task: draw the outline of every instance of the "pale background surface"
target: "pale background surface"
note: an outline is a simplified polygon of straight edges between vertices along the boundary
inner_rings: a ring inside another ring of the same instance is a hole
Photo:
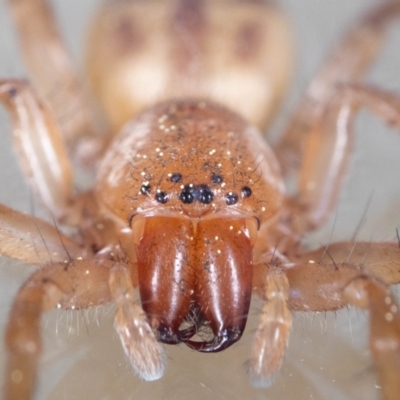
[[[130,370],[112,326],[112,312],[110,308],[87,313],[86,324],[80,313],[57,311],[45,317],[43,326],[45,349],[41,362],[41,371],[37,399],[94,399],[98,400],[129,399],[230,399],[289,399],[370,400],[379,398],[379,391],[367,348],[367,313],[350,309],[326,315],[295,314],[293,332],[285,361],[274,386],[267,390],[256,390],[249,385],[245,373],[245,364],[260,307],[259,303],[252,307],[252,317],[243,339],[228,351],[214,355],[198,354],[185,347],[167,347],[169,362],[165,377],[156,383],[140,382]],[[371,194],[372,200],[360,238],[364,240],[395,240],[395,228],[400,226],[400,181],[398,175],[400,168],[400,136],[386,128],[375,118],[363,112],[357,125],[358,137],[352,171],[339,205],[334,229],[332,220],[323,232],[313,240],[313,244],[327,243],[332,232],[333,240],[350,238],[362,215]],[[358,0],[319,1],[315,0],[285,0],[284,4],[293,20],[298,44],[298,67],[293,95],[295,99],[313,74],[330,45],[343,29],[374,1]],[[11,149],[10,126],[6,113],[0,109],[0,202],[29,213],[30,207],[30,195],[22,179]],[[54,4],[63,30],[76,59],[80,60],[80,39],[87,19],[98,0],[56,0]],[[0,344],[2,340],[7,312],[17,289],[33,269],[7,259],[0,259]],[[391,90],[400,90],[400,59],[398,55],[400,29],[397,29],[378,64],[367,79]],[[2,1],[0,7],[0,77],[24,76],[24,70],[19,59],[12,30]],[[0,378],[4,367],[4,350],[0,346]]]

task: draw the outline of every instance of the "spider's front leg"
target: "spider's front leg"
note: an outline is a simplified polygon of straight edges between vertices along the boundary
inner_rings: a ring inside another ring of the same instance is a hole
[[[346,35],[343,41],[309,87],[305,97],[296,112],[282,141],[276,150],[285,167],[300,156],[295,165],[301,165],[298,194],[288,202],[288,222],[292,231],[300,235],[319,228],[337,203],[340,190],[350,159],[353,141],[353,123],[360,107],[366,107],[392,126],[400,128],[400,96],[359,83],[364,73],[373,60],[384,39],[389,22],[400,16],[400,2],[386,2],[367,15],[359,24]],[[397,305],[386,284],[400,283],[400,250],[395,243],[379,243],[366,244],[340,243],[329,246],[328,252],[323,248],[318,254],[306,253],[297,258],[293,257],[293,249],[289,247],[285,249],[290,261],[297,265],[285,271],[290,287],[287,304],[290,309],[324,311],[334,310],[349,304],[369,309],[371,317],[371,348],[382,385],[385,399],[396,400],[400,391],[400,316]],[[318,262],[324,252],[334,260],[322,265]],[[277,328],[275,331],[283,344],[287,338]],[[283,322],[286,311],[281,308],[280,315]],[[258,282],[268,282],[268,274],[263,277]],[[264,375],[264,383],[270,378]],[[275,314],[279,307],[276,302]],[[284,353],[278,350],[275,355]],[[272,343],[273,334],[268,341]]]
[[[124,349],[134,370],[140,378],[148,381],[152,381],[160,378],[164,372],[166,361],[166,356],[162,344],[158,342],[145,313],[141,305],[137,304],[134,299],[134,290],[129,267],[120,263],[114,265],[110,273],[110,287],[112,296],[118,306],[114,324],[116,330],[119,335]]]
[[[97,306],[113,300],[117,303],[117,312],[115,320],[115,327],[119,335],[125,351],[135,371],[142,379],[149,380],[159,379],[164,372],[166,357],[162,346],[157,340],[140,305],[135,302],[129,266],[123,263],[104,259],[93,259],[91,260],[79,260],[48,264],[33,274],[20,290],[12,306],[6,332],[7,362],[4,393],[4,400],[28,400],[32,398],[35,385],[38,359],[41,353],[40,320],[43,313],[55,307],[67,309],[81,309]]]
[[[248,371],[252,384],[256,387],[267,387],[272,384],[276,374],[279,370],[287,347],[290,332],[292,324],[292,317],[288,306],[289,294],[289,283],[286,275],[279,267],[265,264],[260,264],[255,267],[255,290],[261,291],[260,293],[265,302],[255,336],[248,365]]]
[[[86,307],[107,301],[111,297],[105,294],[104,284],[97,287],[92,284],[104,281],[108,292],[108,272],[104,279],[104,270],[97,266],[98,262],[86,261],[71,261],[89,255],[81,246],[58,231],[56,227],[41,220],[0,205],[0,253],[31,264],[40,265],[49,264],[35,274],[21,290],[11,311],[6,337],[6,346],[9,354],[6,381],[6,399],[28,399],[33,389],[37,360],[40,350],[39,327],[39,318],[41,313],[61,301],[65,294],[74,302],[78,297],[81,303]],[[67,215],[74,210],[75,203],[72,191],[72,171],[57,124],[48,106],[38,98],[26,82],[15,80],[0,80],[0,99],[9,110],[14,123],[13,138],[23,171],[33,189],[52,213],[57,220],[65,220]],[[90,300],[91,290],[95,300]],[[71,265],[75,266],[71,273]]]
[[[31,265],[43,265],[49,262],[62,262],[71,258],[76,259],[85,255],[85,250],[80,246],[76,242],[60,232],[56,227],[41,219],[20,212],[12,209],[0,203],[0,255],[10,257]]]
[[[85,308],[103,304],[111,300],[111,296],[108,284],[109,272],[113,262],[106,260],[78,260],[66,262],[49,264],[33,274],[20,290],[12,306],[6,331],[7,362],[4,393],[4,400],[27,400],[31,398],[34,390],[38,359],[41,353],[40,320],[42,313],[56,306],[64,308]]]
[[[397,243],[336,243],[317,251],[303,254],[295,258],[288,249],[289,260],[296,263],[296,267],[288,269],[287,274],[290,286],[289,307],[295,310],[325,311],[334,310],[348,304],[370,310],[370,346],[382,385],[384,398],[389,400],[399,399],[400,387],[400,319],[399,308],[387,285],[400,282],[400,250]],[[293,231],[301,235],[321,226],[338,201],[339,190],[346,172],[352,148],[354,119],[360,107],[366,107],[392,126],[400,129],[400,96],[376,88],[356,83],[337,83],[331,97],[319,115],[309,121],[310,128],[307,132],[302,170],[300,172],[298,195],[290,201],[289,213]],[[330,259],[325,265],[324,259],[327,255]]]
[[[126,352],[134,368],[142,378],[149,380],[156,379],[162,375],[165,363],[164,352],[154,335],[140,306],[133,301],[133,289],[128,267],[105,259],[89,260],[81,257],[90,257],[92,253],[57,231],[55,227],[43,221],[0,205],[0,213],[4,217],[0,222],[0,253],[33,264],[50,263],[32,276],[19,292],[11,311],[6,338],[8,361],[5,392],[7,400],[30,399],[33,390],[40,347],[39,323],[41,314],[56,305],[66,308],[84,308],[104,303],[114,298],[117,304],[116,328]],[[58,126],[48,105],[39,99],[27,83],[15,80],[2,80],[0,84],[0,98],[9,110],[14,122],[14,142],[24,172],[31,186],[54,216],[61,222],[74,225],[81,223],[81,200],[92,213],[94,204],[88,205],[90,193],[77,200],[72,193],[72,175],[70,163],[65,151]],[[92,228],[90,233],[97,234]]]
[[[382,388],[384,400],[398,400],[400,391],[400,309],[386,282],[391,283],[400,283],[400,249],[396,243],[352,243],[346,242],[331,244],[328,250],[324,248],[304,254],[298,259],[295,267],[288,269],[286,273],[290,286],[289,306],[292,310],[311,311],[324,311],[335,310],[349,304],[369,310],[370,319],[370,347],[377,370]]]
[[[282,263],[278,264],[270,263],[259,264],[254,267],[254,289],[266,302],[263,308],[256,333],[249,364],[249,374],[254,385],[266,387],[270,385],[279,369],[287,346],[291,325],[291,311],[334,311],[349,304],[370,310],[370,346],[382,385],[385,400],[396,400],[400,391],[400,316],[400,310],[394,297],[391,293],[388,284],[400,283],[400,249],[397,243],[361,243],[341,242],[330,245],[328,250],[323,248],[291,258],[291,266],[286,268]]]
[[[386,400],[397,400],[400,392],[400,315],[398,305],[386,284],[400,283],[400,250],[397,243],[337,243],[318,251],[299,256],[306,264],[289,256],[290,260],[300,264],[287,271],[290,286],[289,307],[295,310],[325,311],[334,310],[348,304],[370,310],[370,346]],[[367,107],[391,125],[400,128],[400,97],[373,87],[357,84],[343,84],[337,86],[335,95],[318,121],[314,121],[313,128],[308,134],[305,149],[303,167],[300,174],[298,195],[292,200],[291,221],[293,230],[300,234],[308,232],[321,226],[338,201],[339,189],[346,171],[351,151],[353,137],[352,126],[358,109],[362,106]],[[325,255],[333,259],[326,264],[321,263]]]

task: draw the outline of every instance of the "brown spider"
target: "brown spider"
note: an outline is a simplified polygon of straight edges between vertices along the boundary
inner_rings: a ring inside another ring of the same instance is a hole
[[[18,390],[29,391],[31,387],[29,379],[36,363],[37,349],[35,315],[29,315],[33,301],[43,294],[45,302],[40,301],[41,307],[59,304],[63,307],[81,308],[108,301],[110,296],[107,283],[110,275],[110,286],[113,296],[120,300],[117,327],[126,347],[138,345],[141,350],[144,339],[128,340],[125,325],[136,319],[148,333],[145,337],[150,343],[144,354],[145,362],[134,352],[130,354],[131,361],[143,376],[149,379],[159,376],[163,355],[147,326],[148,320],[159,340],[169,343],[184,342],[200,351],[218,351],[230,345],[240,338],[245,323],[242,315],[247,315],[249,295],[245,283],[253,280],[253,286],[267,301],[263,311],[250,362],[250,374],[254,382],[265,385],[279,368],[283,351],[286,345],[286,332],[291,322],[288,306],[292,309],[330,310],[349,302],[366,308],[366,300],[353,297],[365,295],[371,300],[377,294],[379,307],[371,315],[379,320],[372,327],[385,327],[384,333],[398,332],[398,313],[394,300],[386,291],[379,278],[393,283],[398,281],[396,265],[392,265],[398,254],[397,245],[360,244],[353,250],[352,243],[332,244],[327,251],[324,247],[317,253],[302,254],[303,249],[298,247],[298,235],[317,228],[333,205],[328,203],[318,216],[322,202],[318,200],[318,177],[311,174],[324,170],[312,168],[314,163],[322,164],[330,157],[315,161],[318,153],[312,147],[319,138],[318,133],[306,148],[300,184],[300,195],[284,204],[276,195],[277,180],[267,166],[260,166],[257,157],[261,144],[247,156],[245,152],[239,156],[238,150],[243,144],[233,135],[228,135],[228,146],[222,141],[208,148],[212,140],[219,140],[219,129],[227,133],[240,131],[243,122],[206,99],[158,106],[162,109],[156,119],[157,128],[165,134],[175,130],[185,133],[173,137],[174,142],[182,146],[185,154],[173,159],[171,147],[163,148],[166,139],[155,139],[146,150],[154,148],[157,158],[150,158],[147,153],[129,153],[129,165],[124,166],[125,157],[107,155],[109,161],[103,162],[102,172],[111,168],[112,178],[105,180],[96,192],[103,203],[96,211],[98,201],[94,201],[91,195],[83,195],[76,201],[70,197],[65,164],[60,180],[52,160],[53,169],[36,167],[33,155],[22,155],[23,168],[28,177],[41,172],[51,172],[46,178],[40,177],[31,181],[33,189],[37,191],[60,223],[80,227],[79,235],[73,237],[73,242],[64,236],[61,243],[56,229],[39,221],[32,224],[32,219],[5,211],[3,222],[9,217],[11,225],[18,230],[18,235],[2,234],[1,250],[3,254],[31,263],[43,263],[43,258],[51,256],[52,264],[43,267],[33,280],[37,285],[28,284],[22,290],[18,298],[21,304],[27,295],[30,307],[21,307],[16,302],[10,318],[8,338],[9,349],[14,348],[6,381],[9,398],[23,398]],[[397,124],[397,98],[374,89],[366,89],[356,82],[360,73],[347,76],[343,72],[337,76],[342,80],[351,80],[352,84],[338,86],[336,77],[321,112],[308,127],[302,122],[289,132],[277,148],[277,154],[282,160],[291,149],[285,141],[291,145],[295,142],[295,152],[285,166],[295,165],[300,140],[297,136],[300,125],[302,132],[315,131],[329,133],[333,124],[324,121],[336,121],[339,114],[342,129],[347,117],[345,113],[364,101],[392,124]],[[169,284],[172,279],[161,280],[154,286],[153,282],[159,274],[158,269],[164,260],[180,260],[181,246],[185,247],[183,260],[195,273],[174,266],[170,274],[179,274],[178,295],[174,294],[174,286]],[[15,81],[7,81],[2,84],[3,99],[12,108],[13,102],[23,99],[31,101],[31,94],[25,85]],[[380,369],[384,392],[388,398],[395,398],[399,392],[397,376],[391,381],[390,371],[398,372],[390,362],[391,351],[384,358],[384,362]],[[196,130],[217,131],[203,146],[196,147],[197,151],[207,149],[208,157],[197,158],[198,153],[180,139],[191,135],[197,117]],[[89,135],[82,137],[78,147],[71,141],[71,152],[77,159],[88,158],[87,148],[102,150],[104,143]],[[195,4],[182,1],[183,19],[177,11],[177,27],[187,29],[187,21],[192,21],[194,27],[201,22],[191,8]],[[118,296],[118,293],[130,293],[131,279],[135,283],[139,280],[143,304],[147,317],[137,314],[140,310],[130,297]],[[399,6],[394,4],[376,12],[369,26],[372,30],[381,30],[380,19],[385,20],[398,13]],[[240,278],[236,278],[237,270],[232,267],[233,275],[227,276],[230,286],[222,283],[218,262],[212,262],[221,253],[225,264],[244,269]],[[58,74],[53,82],[50,72],[43,70],[51,64],[45,63],[35,73],[43,73],[45,80],[39,87],[49,97],[53,96],[52,83],[63,81]],[[59,121],[64,132],[77,133],[81,123],[77,112],[66,121],[61,116]],[[110,117],[115,127],[125,122],[124,108],[129,102],[116,103]],[[242,39],[251,41],[237,51],[245,58],[249,43],[257,43],[254,26],[244,26]],[[123,17],[118,25],[120,35],[130,35],[128,44],[136,43],[138,32],[131,33]],[[182,212],[191,219],[190,223],[180,217],[177,223],[164,211],[154,202],[171,207],[175,217]],[[333,177],[323,189],[323,198],[336,202],[336,189],[330,194],[331,187],[335,187]],[[113,199],[113,183],[122,177],[127,187]],[[201,340],[193,341],[191,337],[197,332],[210,327],[215,337],[210,339],[199,334]],[[214,164],[210,161],[218,149],[231,152]],[[324,279],[338,284],[332,292],[325,284],[322,293],[317,288]],[[134,271],[125,271],[137,256],[139,267],[139,279]],[[166,162],[161,162],[163,174],[154,167],[164,152],[170,154]],[[265,220],[278,212],[276,227],[266,226]],[[179,239],[185,237],[190,240],[192,236],[197,238],[192,251],[190,244],[180,244]],[[351,47],[350,56],[362,55],[361,44]],[[113,202],[111,210],[121,216],[123,224],[104,207]],[[248,272],[252,259],[257,261],[253,278]],[[354,268],[365,260],[366,248],[369,254],[364,269]],[[375,256],[382,264],[381,271],[372,266]],[[191,93],[192,76],[182,87]],[[305,111],[306,121],[318,108],[314,107]],[[58,144],[53,146],[57,150],[56,159],[64,159]],[[265,335],[278,320],[280,329]],[[155,110],[144,115],[139,130]],[[236,162],[233,171],[228,169],[227,160]],[[34,318],[29,324],[17,313]],[[115,224],[124,235],[115,238]],[[102,101],[108,102],[119,94],[112,93]],[[162,237],[174,237],[173,247]],[[125,143],[115,150],[125,152],[128,147]],[[228,116],[222,123],[214,113]],[[137,255],[132,251],[128,243],[137,245]],[[376,36],[375,32],[368,40],[368,49]],[[132,231],[127,233],[131,237],[124,241],[128,225]],[[315,260],[321,260],[322,255],[326,255],[321,267]],[[246,248],[250,248],[254,255],[248,258]],[[207,259],[202,261],[199,254],[208,253]],[[128,320],[121,311],[133,313]],[[381,352],[374,352],[378,365]],[[139,334],[132,325],[129,334]],[[126,52],[125,41],[118,51]],[[51,148],[42,153],[50,158]],[[270,187],[260,184],[268,178]],[[313,303],[314,297],[318,292],[323,294]],[[179,304],[177,311],[170,309],[173,304]],[[20,217],[23,221],[22,226],[15,226]],[[22,245],[17,247],[13,238],[17,238]],[[94,263],[88,258],[97,252]],[[277,339],[278,347],[267,340]],[[267,231],[269,243],[262,240],[267,237],[262,231]],[[378,333],[377,342],[381,343],[382,333]],[[126,175],[120,175],[124,167],[128,169]],[[27,228],[30,223],[37,233],[32,235],[32,228]],[[162,288],[160,293],[154,289],[158,284]],[[39,54],[39,61],[43,63],[44,54]],[[192,57],[192,54],[183,54],[183,59]],[[257,116],[248,116],[256,124]],[[222,249],[217,243],[223,236]],[[156,244],[161,251],[151,251]],[[231,190],[222,191],[226,183]],[[350,70],[345,57],[346,73]],[[240,288],[234,288],[234,282],[239,282]],[[195,269],[200,263],[205,270]],[[43,132],[36,129],[35,133],[43,136]],[[140,272],[141,261],[146,268]],[[292,291],[287,290],[287,278]],[[24,146],[16,145],[21,153]],[[249,146],[259,139],[255,136]],[[146,278],[150,268],[155,270]],[[85,125],[84,133],[91,133]],[[173,184],[181,184],[176,191]],[[378,252],[382,247],[385,257]],[[98,73],[98,65],[104,63],[96,63],[95,69]],[[153,354],[153,363],[147,359]],[[76,92],[72,98],[78,102]],[[50,103],[57,109],[54,99]],[[350,253],[353,266],[349,266]],[[128,175],[131,187],[125,180]],[[42,156],[39,161],[46,166]],[[141,217],[146,213],[146,223]],[[259,357],[266,350],[266,357]],[[111,82],[111,88],[119,87]],[[61,87],[56,93],[64,93]],[[221,229],[227,223],[228,230]],[[199,238],[205,238],[206,246]],[[210,279],[214,273],[218,279]],[[203,177],[204,170],[209,182]],[[190,317],[184,324],[186,314]],[[292,234],[286,235],[289,227]],[[85,108],[74,108],[84,112]],[[186,41],[191,35],[184,35]],[[104,46],[108,50],[114,46]],[[217,316],[222,312],[222,320]],[[184,183],[186,177],[192,178]],[[195,254],[193,262],[190,255]],[[68,195],[60,196],[64,191]],[[197,221],[193,228],[193,219]],[[166,257],[159,261],[157,257]],[[49,87],[42,87],[50,82]],[[62,263],[56,264],[58,258]]]

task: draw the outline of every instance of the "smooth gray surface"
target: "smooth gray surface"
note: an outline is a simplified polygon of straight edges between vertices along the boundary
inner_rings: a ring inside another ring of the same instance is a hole
[[[337,400],[356,399],[373,400],[380,396],[367,347],[367,313],[350,309],[325,315],[297,314],[287,356],[274,386],[267,390],[255,390],[247,383],[245,365],[260,306],[258,302],[252,309],[252,318],[243,339],[230,350],[214,355],[204,355],[196,353],[184,347],[168,347],[169,361],[166,376],[156,383],[140,382],[131,371],[112,327],[112,314],[110,310],[94,310],[86,314],[86,324],[79,313],[57,311],[46,316],[43,324],[45,349],[41,363],[39,388],[36,399],[195,399],[322,399]],[[349,239],[356,227],[372,194],[372,201],[359,237],[365,240],[391,240],[395,238],[395,230],[400,224],[400,181],[397,174],[400,169],[400,139],[397,133],[386,128],[375,118],[363,112],[357,125],[358,138],[351,176],[343,193],[336,215],[336,223],[333,229],[334,218],[320,234],[312,238],[313,244],[327,243],[331,235],[334,240]],[[294,89],[294,98],[312,76],[321,59],[340,32],[373,1],[359,0],[320,1],[316,0],[286,0],[284,4],[292,18],[298,41],[298,65]],[[10,126],[6,113],[0,109],[0,201],[19,210],[30,211],[30,195],[23,181],[11,149]],[[75,57],[79,58],[80,37],[89,12],[97,2],[93,0],[57,0],[55,4],[60,23],[73,50]],[[7,259],[0,259],[0,341],[10,303],[17,289],[33,269]],[[0,77],[24,76],[4,5],[0,2]],[[393,39],[368,79],[391,90],[400,90],[400,59],[396,57],[399,41]],[[0,347],[0,382],[4,366],[3,351]]]

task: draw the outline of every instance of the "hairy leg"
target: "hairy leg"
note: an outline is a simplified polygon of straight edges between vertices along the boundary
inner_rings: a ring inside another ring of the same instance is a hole
[[[41,100],[27,82],[15,79],[0,80],[0,99],[11,114],[13,125],[13,141],[23,173],[33,191],[39,197],[55,219],[65,225],[78,226],[85,230],[84,214],[88,220],[99,217],[97,204],[92,192],[88,191],[77,196],[73,192],[72,168],[63,143],[59,126],[54,118],[53,112],[45,102]]]
[[[112,262],[107,260],[77,260],[66,263],[58,263],[50,264],[34,273],[20,290],[12,306],[6,331],[7,364],[4,391],[4,400],[23,400],[31,398],[34,388],[38,360],[41,350],[40,327],[40,319],[43,312],[55,307],[80,309],[103,304],[111,300],[111,296],[108,284],[109,274]]]
[[[55,226],[33,216],[27,215],[0,204],[0,255],[13,258],[28,264],[39,265],[43,265],[50,262],[63,262],[83,256],[84,250],[78,244],[57,230]]]
[[[276,153],[285,173],[300,169],[304,158],[303,153],[306,139],[315,128],[325,112],[327,106],[330,102],[331,98],[335,95],[338,82],[350,82],[355,83],[360,82],[375,59],[386,38],[388,29],[396,18],[400,17],[400,3],[396,1],[388,1],[379,5],[367,14],[346,33],[340,42],[329,56],[309,85],[306,91],[288,124],[281,140],[275,148]]]
[[[272,266],[268,267],[264,264],[257,267],[267,272],[264,285],[263,297],[265,304],[262,310],[260,320],[255,335],[248,366],[248,371],[252,384],[257,387],[267,387],[272,384],[276,374],[279,370],[287,347],[290,332],[292,324],[292,319],[290,311],[288,307],[289,289],[289,282],[284,272],[279,268]]]
[[[380,243],[362,242],[337,242],[324,247],[292,257],[290,260],[296,264],[314,264],[321,265],[332,264],[332,259],[335,264],[351,265],[357,267],[361,272],[378,278],[389,285],[400,283],[400,247],[399,243],[384,242]]]
[[[383,396],[384,400],[395,400],[399,398],[400,388],[400,317],[399,306],[387,286],[380,282],[364,276],[354,279],[344,290],[343,295],[348,302],[360,308],[368,309],[370,316],[370,347],[382,388]]]
[[[398,305],[388,286],[385,282],[400,283],[400,249],[397,243],[362,243],[356,244],[344,242],[345,243],[335,243],[326,248],[303,254],[296,261],[295,265],[287,270],[286,274],[290,285],[289,306],[291,310],[314,311],[326,311],[339,309],[349,304],[369,311],[370,319],[370,347],[382,387],[383,394],[385,400],[396,400],[400,391],[400,382],[398,378],[400,374],[400,314]]]
[[[155,380],[161,378],[164,372],[166,361],[166,356],[162,344],[158,342],[148,322],[148,320],[140,304],[136,303],[134,297],[134,290],[130,273],[128,267],[122,264],[115,264],[111,270],[109,282],[112,296],[116,303],[118,308],[115,320],[115,328],[119,335],[125,352],[128,357],[135,372],[143,379],[149,381]]]
[[[291,316],[289,310],[302,311],[330,311],[342,308],[350,304],[370,311],[370,347],[386,399],[396,399],[400,389],[398,378],[400,371],[400,312],[387,284],[400,283],[400,248],[398,243],[365,243],[338,242],[314,251],[308,252],[291,257],[289,265],[278,259],[269,263],[259,264],[254,267],[254,289],[258,295],[267,301],[262,311],[249,365],[250,376],[255,384],[267,386],[278,370],[284,355],[291,327]]]
[[[21,51],[31,79],[35,88],[41,97],[47,100],[51,106],[63,134],[63,138],[71,155],[83,162],[91,160],[103,145],[94,128],[91,118],[90,111],[77,75],[62,39],[50,8],[45,0],[22,1],[14,0],[7,0],[18,35]]]
[[[33,190],[57,219],[61,219],[64,215],[72,200],[72,169],[65,150],[58,124],[47,104],[40,99],[25,81],[9,79],[0,81],[0,99],[7,108],[11,115],[13,123],[13,139],[15,148],[19,157],[19,161],[24,174]]]
[[[373,87],[356,84],[337,84],[335,94],[331,99],[320,119],[314,123],[307,136],[302,168],[300,172],[298,193],[290,202],[289,207],[292,207],[293,218],[291,222],[294,230],[300,234],[320,227],[337,203],[343,179],[347,170],[349,160],[352,153],[353,135],[353,125],[356,114],[360,107],[366,107],[381,118],[389,125],[400,128],[400,96]]]

